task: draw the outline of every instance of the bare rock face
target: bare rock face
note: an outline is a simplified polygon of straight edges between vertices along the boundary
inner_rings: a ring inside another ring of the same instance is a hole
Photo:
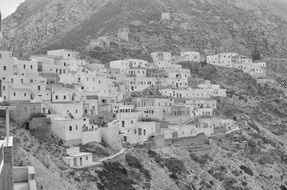
[[[26,0],[14,13],[3,21],[4,41],[1,48],[13,50],[16,56],[26,56],[53,48],[65,48],[83,51],[92,42],[100,36],[114,35],[121,26],[128,26],[131,22],[138,21],[143,24],[131,30],[131,39],[124,44],[125,49],[119,49],[120,46],[107,48],[108,52],[111,51],[113,57],[144,55],[150,51],[161,50],[178,51],[180,47],[189,47],[200,51],[211,48],[221,51],[236,51],[247,55],[255,48],[259,49],[264,55],[273,56],[282,56],[287,54],[286,42],[287,38],[287,19],[286,12],[287,6],[284,1],[274,0],[235,0],[190,0],[186,1],[176,0],[86,0],[82,1],[72,0],[68,1],[62,0]],[[161,11],[172,13],[170,22],[161,22]]]
[[[60,0],[27,0],[19,6],[16,12],[4,20],[4,43],[3,47],[10,49],[11,48],[21,56],[37,51],[45,44],[52,40],[54,41],[64,33],[69,31],[80,24],[93,12],[101,8],[112,0],[88,0],[80,1],[74,0],[70,1]]]

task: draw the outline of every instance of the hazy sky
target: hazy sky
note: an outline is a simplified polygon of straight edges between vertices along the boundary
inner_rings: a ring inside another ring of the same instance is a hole
[[[14,12],[15,12],[15,11],[20,4],[21,3],[25,1],[26,0],[0,0],[0,9],[2,13],[2,18],[4,18],[8,16]]]

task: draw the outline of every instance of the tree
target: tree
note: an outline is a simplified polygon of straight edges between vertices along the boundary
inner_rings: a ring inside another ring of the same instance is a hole
[[[261,60],[261,55],[260,51],[256,48],[254,49],[253,50],[251,54],[251,56],[254,61],[257,60]]]

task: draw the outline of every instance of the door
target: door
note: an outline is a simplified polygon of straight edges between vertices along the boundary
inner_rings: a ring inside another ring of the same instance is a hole
[[[74,160],[74,166],[77,166],[76,159],[77,158],[72,159]]]

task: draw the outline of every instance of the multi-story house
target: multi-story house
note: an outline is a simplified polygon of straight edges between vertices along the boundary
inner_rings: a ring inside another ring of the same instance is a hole
[[[89,106],[84,103],[87,97],[85,92],[77,91],[73,89],[64,89],[52,89],[52,97],[51,102],[43,102],[46,107],[49,111],[52,125],[51,129],[54,134],[63,141],[64,144],[70,145],[85,144],[89,142],[101,142],[101,133],[97,125],[92,124],[89,118],[84,116],[90,113]]]
[[[190,107],[190,111],[191,117],[202,116],[209,116],[213,115],[213,112],[215,108],[216,110],[217,101],[212,99],[190,99],[185,101],[186,105],[186,106]]]
[[[252,60],[251,59],[243,58],[244,59],[240,59],[238,64],[235,64],[234,67],[241,70],[246,73],[256,78],[258,78],[266,76],[266,70],[267,72],[266,63],[264,62],[252,62]]]
[[[0,51],[0,79],[5,80],[5,76],[8,75],[9,75],[13,74],[14,70],[13,69],[13,63],[12,52],[8,51]]]
[[[220,85],[216,84],[211,84],[211,82],[207,80],[208,81],[203,82],[205,83],[199,84],[198,83],[198,88],[208,90],[210,94],[210,96],[215,97],[226,97],[226,89],[222,89],[221,90]]]
[[[210,98],[211,96],[210,91],[207,89],[203,89],[195,88],[197,89],[191,88],[174,89],[172,88],[164,88],[166,89],[161,89],[160,91],[164,96],[168,96],[176,98],[185,98],[189,99],[196,98]]]
[[[123,75],[125,75],[128,69],[130,69],[130,64],[128,60],[117,60],[115,61],[111,61],[109,64],[110,68],[113,69],[119,69],[120,73]]]
[[[32,60],[28,61],[18,60],[17,58],[13,58],[13,67],[14,73],[16,73],[20,75],[26,74],[37,73],[38,73],[38,64],[36,60]]]
[[[160,82],[156,77],[127,77],[125,78],[126,84],[127,86],[129,91],[133,92],[134,91],[141,91],[146,89],[152,86],[157,86],[161,83]]]
[[[200,62],[200,54],[199,52],[191,51],[181,51],[181,56],[185,58],[185,61],[187,61]]]
[[[208,57],[206,59],[207,63],[219,66],[229,67],[233,67],[234,64],[238,63],[239,59],[239,57],[237,53],[223,53],[219,54],[206,56]]]
[[[63,57],[54,55],[34,55],[30,57],[32,58],[32,59],[37,61],[38,65],[38,71],[42,73],[52,73],[61,75],[62,74],[66,74],[70,72],[68,65],[66,62],[62,62]]]
[[[170,98],[132,98],[132,102],[136,105],[136,110],[140,112],[140,116],[144,118],[152,118],[154,119],[165,120],[165,118],[171,114],[171,107],[174,103],[174,101]]]
[[[164,68],[170,66],[171,64],[172,59],[171,54],[170,52],[153,52],[155,53],[151,53],[151,56],[153,60],[155,66],[160,68]]]
[[[145,68],[130,68],[132,69],[128,69],[127,72],[127,76],[134,77],[146,77],[147,75],[147,69]]]

